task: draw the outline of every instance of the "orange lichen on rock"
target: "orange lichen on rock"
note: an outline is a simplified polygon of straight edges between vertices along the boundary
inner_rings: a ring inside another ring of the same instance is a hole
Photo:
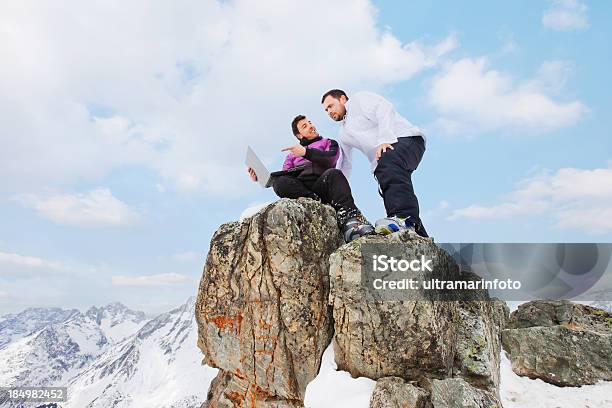
[[[244,407],[244,395],[238,392],[233,391],[225,394],[226,397],[232,402],[234,407],[238,408],[240,407]]]
[[[234,375],[241,379],[246,379],[246,376],[241,372],[240,368],[236,368],[234,372]]]
[[[265,329],[270,329],[274,326],[273,325],[272,323],[266,323],[263,319],[259,319],[258,323],[260,328]]]
[[[228,330],[233,331],[237,334],[240,334],[242,318],[241,314],[236,316],[219,316],[207,319],[207,320],[211,322],[221,330]]]

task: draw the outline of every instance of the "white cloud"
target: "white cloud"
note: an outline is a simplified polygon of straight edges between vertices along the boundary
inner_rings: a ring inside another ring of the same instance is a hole
[[[601,234],[612,231],[612,206],[600,205],[589,208],[585,208],[561,210],[557,213],[557,227],[567,229],[577,229],[584,230],[596,234]]]
[[[228,195],[241,193],[249,182],[244,173],[242,155],[247,143],[253,143],[270,158],[291,138],[288,123],[297,112],[306,112],[316,120],[327,120],[319,106],[320,95],[331,87],[376,89],[405,79],[437,63],[439,57],[458,46],[454,34],[429,47],[417,42],[402,43],[390,32],[377,27],[375,8],[367,1],[254,2],[250,1],[189,1],[181,7],[164,1],[137,0],[117,6],[110,2],[67,1],[60,9],[49,3],[30,0],[3,5],[0,14],[0,52],[4,59],[0,67],[0,122],[4,123],[0,138],[0,173],[12,175],[0,180],[0,190],[16,193],[35,191],[43,187],[59,188],[83,180],[99,182],[114,169],[130,166],[143,166],[159,174],[163,187]]]
[[[46,260],[38,257],[29,256],[21,255],[16,253],[0,252],[0,265],[7,266],[17,267],[34,268],[39,268],[55,270],[60,270],[65,269],[65,265],[60,262]]]
[[[5,291],[0,290],[0,302],[3,302],[9,299],[9,294]]]
[[[129,206],[112,195],[111,190],[104,188],[99,188],[86,193],[66,194],[58,194],[43,196],[32,194],[25,194],[19,195],[15,199],[23,205],[35,209],[39,215],[60,224],[75,226],[123,226],[135,224],[140,221],[141,215],[133,210]]]
[[[519,216],[535,216],[550,215],[554,220],[554,226],[558,228],[573,228],[596,234],[612,232],[612,165],[607,168],[586,169],[568,168],[562,168],[553,173],[546,171],[520,181],[514,191],[502,198],[503,202],[490,206],[474,204],[464,208],[454,210],[448,218],[452,220],[461,218],[480,219],[501,219]]]
[[[429,94],[429,101],[442,115],[434,125],[443,131],[451,134],[461,132],[471,134],[489,130],[508,129],[536,132],[545,132],[572,125],[577,122],[587,109],[581,101],[564,102],[553,99],[552,94],[558,94],[571,70],[571,65],[561,61],[548,61],[542,64],[536,77],[530,80],[517,82],[508,74],[490,68],[488,59],[484,57],[474,59],[466,58],[447,64],[442,71],[432,82]]]
[[[505,219],[520,215],[539,214],[549,207],[545,203],[531,202],[511,202],[509,203],[504,203],[492,206],[473,205],[460,209],[454,210],[449,219],[465,218],[480,219]]]
[[[580,30],[588,28],[587,10],[587,6],[578,0],[552,0],[549,8],[544,11],[542,18],[542,24],[546,27],[551,29],[563,31]]]
[[[111,281],[114,286],[129,286],[148,287],[169,286],[180,285],[191,281],[191,278],[183,274],[171,273],[164,273],[160,274],[135,276],[123,276],[125,275],[112,276]]]

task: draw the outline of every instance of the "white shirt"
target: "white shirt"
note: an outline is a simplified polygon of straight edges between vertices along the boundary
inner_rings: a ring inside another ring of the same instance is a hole
[[[396,112],[391,102],[379,95],[371,92],[359,92],[350,97],[346,104],[346,114],[342,122],[338,138],[341,154],[337,166],[348,179],[352,168],[352,149],[356,148],[362,151],[370,161],[372,172],[377,167],[377,161],[375,155],[377,147],[384,143],[392,144],[397,142],[399,137],[422,136],[425,141],[425,136],[422,131]]]

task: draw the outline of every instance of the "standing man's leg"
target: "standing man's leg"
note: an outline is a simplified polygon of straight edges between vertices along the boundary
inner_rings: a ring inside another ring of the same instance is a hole
[[[383,153],[374,172],[379,185],[388,217],[403,219],[413,224],[416,232],[423,237],[428,236],[420,220],[418,200],[414,192],[411,176],[413,171],[417,169],[425,150],[424,140],[419,136],[399,138],[398,142],[393,145],[393,150],[389,149]]]

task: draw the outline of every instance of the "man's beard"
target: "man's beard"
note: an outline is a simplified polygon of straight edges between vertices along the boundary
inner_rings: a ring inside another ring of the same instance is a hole
[[[346,108],[343,113],[338,114],[337,118],[333,120],[338,121],[343,121],[346,115]]]

